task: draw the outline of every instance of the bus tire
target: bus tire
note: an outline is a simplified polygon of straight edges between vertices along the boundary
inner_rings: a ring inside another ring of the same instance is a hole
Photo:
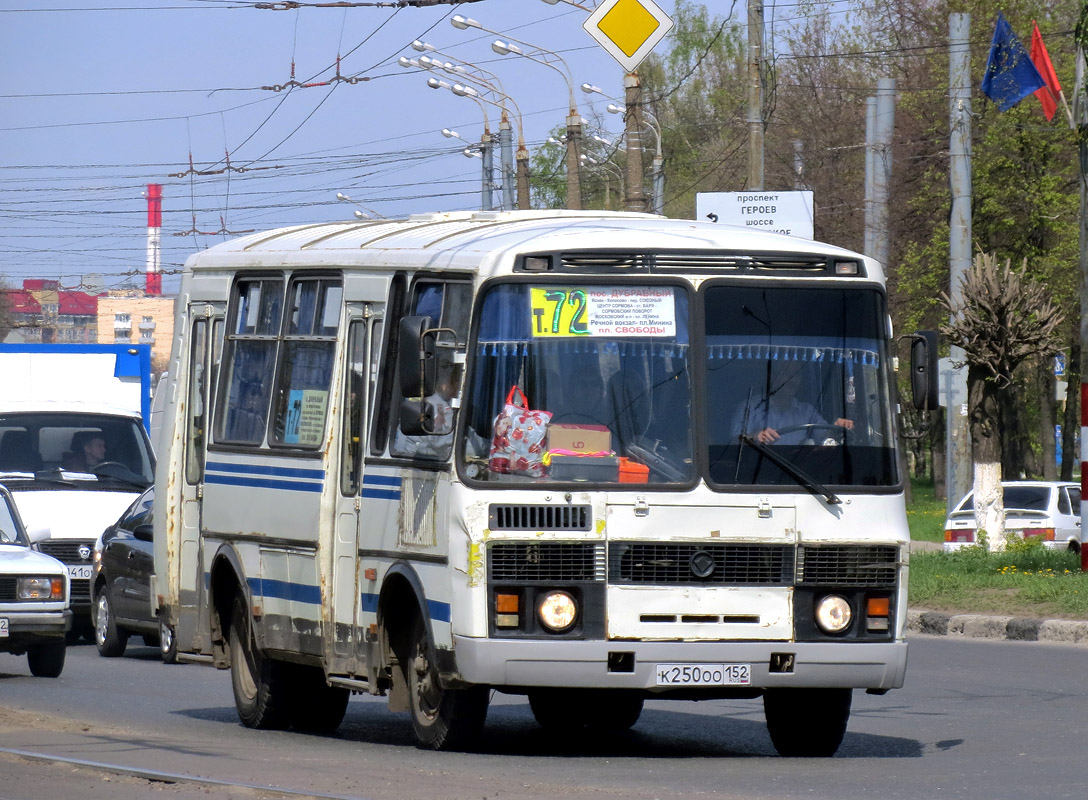
[[[479,737],[486,718],[488,703],[488,687],[475,686],[464,689],[443,688],[434,662],[433,649],[424,620],[416,616],[406,658],[400,659],[409,693],[409,708],[417,744],[422,748],[438,750],[461,750],[470,747]]]
[[[852,690],[839,688],[817,689],[807,688],[787,689],[769,689],[764,692],[764,707],[767,726],[774,748],[783,757],[829,757],[834,755],[843,740],[850,714]]]
[[[620,690],[569,690],[541,689],[529,693],[530,708],[538,724],[548,730],[569,732],[583,728],[605,732],[617,732],[629,729],[639,720],[645,700],[639,694]]]
[[[28,665],[31,672],[35,677],[55,678],[61,676],[66,658],[66,642],[63,638],[29,647],[27,651]]]
[[[99,654],[104,657],[118,657],[124,654],[129,637],[128,633],[117,628],[107,587],[103,585],[95,597],[95,614],[94,637]]]
[[[265,657],[257,648],[252,629],[252,622],[241,593],[234,600],[230,633],[231,679],[237,711],[241,722],[247,727],[257,729],[284,729],[288,723],[290,685],[288,664]]]
[[[329,686],[326,682],[323,669],[316,667],[295,666],[292,687],[291,725],[296,730],[309,733],[331,733],[337,730],[345,715],[351,691],[340,687]]]

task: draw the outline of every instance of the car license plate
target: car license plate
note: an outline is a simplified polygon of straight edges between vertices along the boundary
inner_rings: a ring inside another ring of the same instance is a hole
[[[0,638],[7,638],[9,635],[9,622],[7,618],[0,618]]]
[[[68,570],[70,578],[75,579],[91,579],[93,567],[90,565],[69,565]]]
[[[656,668],[656,684],[660,686],[709,686],[732,685],[751,685],[751,664],[658,664]]]

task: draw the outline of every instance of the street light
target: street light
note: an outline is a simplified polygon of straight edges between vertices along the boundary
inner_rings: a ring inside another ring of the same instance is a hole
[[[518,55],[549,67],[560,73],[567,85],[569,98],[569,113],[566,120],[567,138],[566,166],[567,170],[567,208],[581,209],[580,163],[581,117],[578,112],[570,69],[565,60],[553,51],[486,27],[476,20],[458,14],[450,19],[454,27],[463,30],[474,28],[505,38],[491,42],[493,51],[501,55]]]
[[[342,202],[346,202],[351,204],[357,206],[353,213],[356,218],[361,219],[371,219],[373,218],[382,219],[386,218],[374,210],[360,204],[355,201],[349,196],[341,192],[336,192],[336,199]]]
[[[411,44],[412,49],[424,54],[418,58],[421,68],[442,70],[464,82],[476,83],[499,99],[499,103],[483,97],[473,97],[483,109],[482,102],[490,102],[500,108],[499,140],[502,171],[503,208],[512,208],[514,204],[515,171],[509,114],[505,100],[516,106],[505,91],[497,75],[471,62],[445,54],[432,44],[416,39]],[[489,187],[494,188],[490,176],[490,156],[492,140],[491,135],[486,132],[487,144],[481,147],[485,152],[484,160],[488,175],[487,182]],[[527,182],[528,154],[526,149],[524,157]],[[443,61],[433,56],[438,56],[451,60]],[[522,154],[519,148],[519,167]],[[523,135],[519,130],[519,142]],[[485,208],[493,207],[488,203]],[[404,59],[411,63],[413,59]],[[521,121],[519,112],[519,129]],[[526,188],[526,204],[528,197]]]
[[[641,109],[641,116],[655,136],[655,153],[651,171],[653,212],[663,216],[663,203],[664,181],[661,127],[652,113],[645,109]],[[609,99],[615,100],[598,87],[584,82],[581,86],[583,92],[590,94],[599,94]],[[628,110],[612,102],[605,107],[610,114],[626,114]]]
[[[504,208],[513,207],[513,191],[508,158],[510,135],[508,119],[505,115],[506,108],[503,101],[513,106],[518,123],[517,174],[517,204],[520,209],[529,209],[529,181],[528,166],[529,154],[524,142],[522,118],[520,109],[510,96],[482,83],[484,89],[482,93],[472,87],[460,83],[452,84],[440,79],[432,77],[427,80],[427,86],[436,89],[446,89],[458,96],[471,98],[478,103],[486,103],[496,106],[504,111],[504,126],[500,130],[500,143],[502,147],[505,174],[503,184]],[[500,99],[494,99],[491,95],[496,95]]]

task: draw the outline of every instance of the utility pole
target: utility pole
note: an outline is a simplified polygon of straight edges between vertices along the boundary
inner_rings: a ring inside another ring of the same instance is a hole
[[[642,212],[646,211],[646,202],[643,184],[643,162],[641,140],[642,119],[641,114],[641,83],[637,71],[626,72],[624,79],[625,97],[625,126],[627,173],[626,202],[625,207],[627,211]]]
[[[889,202],[894,131],[895,97],[895,80],[891,78],[879,78],[877,88],[874,134],[876,146],[872,154],[873,173],[872,190],[872,219],[873,225],[872,256],[887,268],[890,248]]]
[[[969,41],[970,33],[970,13],[952,13],[949,18],[950,154],[951,209],[950,222],[950,297],[955,307],[962,304],[962,281],[971,266],[972,191],[971,178],[971,86]],[[973,482],[969,420],[967,412],[967,391],[966,368],[948,369],[946,406],[946,501],[948,512],[970,489]],[[951,363],[964,364],[966,359],[962,348],[953,345],[950,354]]]
[[[480,149],[482,166],[481,183],[481,209],[487,211],[493,210],[493,152],[494,146],[493,137],[489,129],[486,128],[481,138]]]
[[[748,0],[748,84],[749,82],[747,119],[749,134],[749,161],[747,191],[758,191],[764,189],[764,146],[762,108],[762,50],[764,33],[762,0]]]
[[[1086,53],[1083,40],[1080,40],[1076,52],[1074,111],[1075,125],[1079,146],[1079,173],[1080,203],[1079,226],[1079,259],[1081,283],[1080,294],[1080,392],[1081,435],[1080,442],[1081,456],[1081,489],[1083,493],[1088,483],[1088,443],[1088,370],[1088,300],[1088,96],[1086,92]],[[1081,571],[1088,571],[1088,547],[1081,545]],[[1088,23],[1088,7],[1082,5],[1081,24]],[[1078,40],[1085,33],[1078,24],[1077,33]],[[1082,517],[1088,516],[1088,511],[1082,503]],[[1085,530],[1083,518],[1081,524]]]
[[[865,176],[864,199],[864,237],[863,252],[870,257],[874,257],[874,242],[875,230],[873,202],[873,187],[875,171],[876,127],[877,102],[875,96],[866,98]]]
[[[502,179],[501,183],[502,189],[502,210],[512,210],[514,206],[514,187],[515,181],[512,136],[512,127],[506,111],[502,108],[499,137],[501,170]]]
[[[567,135],[566,146],[567,207],[569,209],[582,209],[580,180],[581,162],[581,145],[582,133],[581,116],[573,105],[573,92],[572,95],[572,106],[566,122],[566,131]]]

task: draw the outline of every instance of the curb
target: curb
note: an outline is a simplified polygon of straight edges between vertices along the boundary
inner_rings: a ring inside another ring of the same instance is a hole
[[[942,636],[956,636],[997,640],[1058,643],[1088,646],[1088,621],[1081,621],[1057,619],[1044,620],[1006,616],[992,616],[972,614],[951,614],[942,612],[912,609],[907,612],[907,633]]]

